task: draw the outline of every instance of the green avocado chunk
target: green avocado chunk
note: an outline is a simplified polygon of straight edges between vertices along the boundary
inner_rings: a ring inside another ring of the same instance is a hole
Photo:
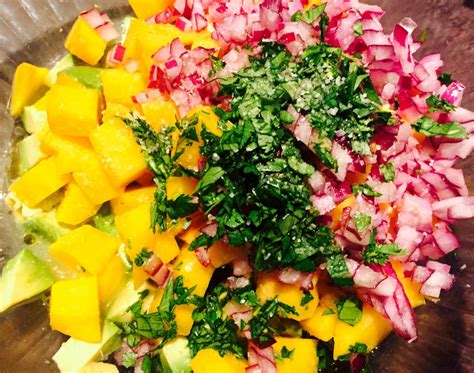
[[[106,320],[104,324],[102,335],[102,339],[100,343],[91,343],[78,340],[70,337],[60,348],[53,357],[53,359],[57,365],[61,373],[78,373],[88,364],[95,361],[104,360],[109,355],[119,348],[121,343],[120,330],[116,325],[111,322]]]
[[[53,86],[56,82],[58,73],[62,71],[75,65],[74,57],[70,54],[68,54],[55,64],[55,66],[50,70],[45,79],[45,81],[48,86]]]
[[[99,89],[101,88],[100,69],[87,66],[75,66],[65,69],[60,73],[71,77],[88,88]]]
[[[130,322],[132,319],[132,314],[128,310],[130,306],[137,302],[140,298],[139,291],[135,290],[134,287],[133,281],[129,281],[123,288],[119,293],[116,298],[110,306],[106,314],[106,318],[114,322],[123,323]]]
[[[190,350],[188,346],[188,342],[187,338],[179,337],[164,346],[160,352],[160,358],[162,365],[163,373],[192,373],[191,364],[191,354]]]
[[[54,277],[49,267],[32,253],[29,249],[25,248],[7,262],[3,269],[0,281],[0,313],[12,306],[37,295],[48,289],[55,281]]]
[[[38,163],[42,159],[46,157],[45,153],[41,149],[41,143],[39,137],[40,136],[36,133],[25,138],[18,143],[19,167],[20,174],[22,174],[30,169]]]
[[[39,133],[41,131],[47,126],[47,112],[44,110],[40,110],[34,106],[26,106],[23,112],[22,121],[25,129],[28,133],[33,134]]]
[[[51,243],[57,241],[63,233],[57,222],[51,214],[40,214],[27,219],[23,222],[23,226],[25,230],[25,232],[41,238]]]

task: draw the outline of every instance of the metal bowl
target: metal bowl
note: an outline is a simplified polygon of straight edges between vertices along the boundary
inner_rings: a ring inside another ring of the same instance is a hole
[[[474,372],[474,293],[469,284],[474,284],[474,255],[469,252],[474,243],[474,220],[457,223],[455,229],[463,246],[455,258],[449,258],[459,276],[453,290],[443,295],[439,304],[429,304],[416,311],[419,330],[419,341],[409,344],[392,334],[371,356],[371,364],[374,372]],[[8,114],[7,107],[15,67],[22,61],[49,67],[65,53],[63,46],[65,38],[72,22],[80,11],[91,7],[98,3],[116,20],[131,12],[125,0],[2,0],[0,7],[0,156],[0,182],[5,192],[8,180],[12,140],[21,129]],[[474,10],[470,8],[472,1],[454,0],[416,0],[408,1],[386,0],[372,0],[367,2],[382,4],[387,13],[383,19],[387,31],[397,22],[408,15],[419,24],[418,34],[427,30],[428,38],[419,53],[441,52],[445,63],[443,71],[452,73],[454,77],[470,85],[465,95],[464,106],[474,111]],[[49,330],[47,306],[44,297],[18,306],[0,315],[0,373],[37,372],[57,372],[51,358],[65,338],[61,334]],[[17,237],[12,220],[1,198],[0,203],[0,266],[22,247],[21,237]],[[462,163],[468,187],[474,194],[474,165],[471,158]]]

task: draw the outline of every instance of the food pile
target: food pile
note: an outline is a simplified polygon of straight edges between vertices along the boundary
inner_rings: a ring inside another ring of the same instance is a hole
[[[460,245],[450,226],[458,220],[474,217],[474,201],[455,162],[468,157],[474,146],[474,113],[460,107],[465,86],[442,71],[443,62],[438,54],[416,59],[413,55],[422,45],[412,37],[416,24],[406,17],[387,35],[381,26],[382,8],[354,0],[306,1],[296,0],[166,0],[129,0],[136,17],[127,17],[119,26],[97,8],[83,12],[73,24],[64,46],[69,53],[50,70],[25,63],[18,66],[13,83],[11,114],[22,119],[26,136],[18,142],[12,168],[15,178],[7,198],[27,246],[5,265],[0,282],[0,311],[50,289],[50,327],[70,337],[52,358],[62,372],[117,372],[117,365],[139,372],[245,372],[249,373],[314,372],[338,361],[348,361],[355,372],[368,370],[368,355],[392,331],[410,343],[418,339],[414,308],[439,299],[442,290],[451,289],[455,278],[445,261]]]

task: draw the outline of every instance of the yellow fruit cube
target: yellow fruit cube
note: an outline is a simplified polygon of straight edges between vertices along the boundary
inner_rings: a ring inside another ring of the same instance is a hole
[[[279,301],[295,308],[298,314],[296,315],[292,314],[288,315],[289,318],[300,321],[311,317],[314,313],[319,303],[319,297],[316,285],[318,278],[315,276],[313,280],[314,287],[309,292],[313,298],[309,302],[302,306],[301,304],[302,300],[305,295],[301,289],[299,284],[285,284],[278,280],[278,277],[276,273],[260,273],[257,278],[257,288],[256,292],[261,302],[271,300],[277,297]]]
[[[94,362],[87,365],[82,369],[81,369],[79,373],[119,373],[118,369],[115,365],[107,363],[98,362]]]
[[[364,303],[362,311],[362,317],[360,322],[352,326],[341,320],[337,320],[335,327],[334,340],[334,359],[335,359],[350,352],[350,347],[358,343],[362,343],[366,345],[369,352],[375,348],[391,331],[391,327],[387,320],[370,306]]]
[[[12,95],[10,103],[10,114],[13,116],[17,116],[21,114],[25,106],[33,104],[44,92],[45,84],[45,78],[48,73],[48,69],[42,68],[26,63],[22,63],[17,68],[15,72],[12,88]]]
[[[320,300],[320,302],[313,315],[308,319],[301,321],[302,328],[310,334],[323,341],[327,342],[334,337],[335,327],[338,317],[336,305],[338,298],[336,295],[330,293],[323,296]]]
[[[306,4],[305,6],[305,10],[307,10],[314,6],[318,6],[322,4],[323,2],[323,0],[308,0],[307,6]]]
[[[123,105],[129,107],[135,106],[132,100],[132,96],[144,91],[146,87],[143,79],[141,73],[130,73],[124,70],[114,69],[105,69],[100,72],[101,79],[104,94],[107,105],[114,103]]]
[[[208,37],[204,37],[200,39],[196,39],[192,44],[191,48],[194,49],[200,47],[207,49],[214,49],[219,50],[220,46],[218,42],[211,37],[207,38]]]
[[[175,261],[175,269],[174,274],[176,277],[181,276],[183,277],[184,286],[188,288],[192,288],[195,286],[194,294],[198,296],[204,296],[215,268],[211,266],[205,267],[201,264],[193,251],[189,251],[188,247],[184,246]]]
[[[174,310],[175,320],[177,324],[177,334],[181,336],[188,336],[192,328],[194,321],[192,317],[192,314],[196,306],[189,304],[179,305],[175,306]]]
[[[127,190],[121,195],[110,202],[112,210],[115,215],[120,215],[126,212],[134,209],[144,204],[151,204],[154,200],[154,195],[156,191],[156,186],[149,186],[151,187],[136,188]]]
[[[145,161],[140,148],[136,141],[132,131],[125,123],[118,119],[114,119],[104,123],[91,132],[90,136],[90,140],[95,151],[110,181],[117,186],[125,186],[143,175],[147,169]]]
[[[88,277],[82,277],[77,279],[60,281],[54,284],[51,289],[50,306],[50,323],[52,329],[80,340],[92,343],[99,343],[101,340],[101,327],[100,310],[97,277],[95,275]]]
[[[77,184],[72,180],[67,186],[64,197],[57,209],[57,213],[56,215],[58,222],[70,225],[78,225],[96,214],[100,207],[100,205],[93,204]]]
[[[99,94],[97,90],[83,87],[73,87],[56,85],[51,88],[48,98],[47,113],[49,126],[52,132],[62,135],[77,136],[87,137],[99,124]]]
[[[153,0],[129,0],[129,3],[137,17],[137,18],[142,19],[146,19],[157,14],[162,12],[168,8],[172,8],[175,1],[169,0],[159,0],[161,1]]]
[[[93,66],[97,64],[104,54],[107,44],[96,31],[92,28],[80,17],[77,18],[65,42],[65,48],[72,54],[88,64]]]
[[[73,172],[73,178],[87,196],[92,203],[97,204],[101,204],[117,197],[123,193],[123,189],[113,185],[105,173],[96,155],[93,154],[86,159],[82,169]]]
[[[182,155],[177,159],[177,163],[183,167],[190,170],[198,171],[198,163],[201,156],[200,148],[201,146],[198,142],[190,140],[186,140],[178,145],[178,152],[183,151]]]
[[[218,124],[219,118],[210,107],[207,107],[203,105],[198,105],[189,112],[187,116],[191,117],[195,114],[198,118],[198,122],[197,129],[198,135],[200,135],[204,126],[208,132],[212,133],[217,136],[222,136],[222,131]]]
[[[185,195],[192,195],[196,189],[198,182],[196,178],[188,176],[182,176],[178,177],[169,177],[166,182],[166,191],[168,200],[173,200],[179,196],[184,194]]]
[[[415,308],[423,305],[427,302],[424,297],[420,292],[421,287],[422,285],[418,283],[414,282],[409,278],[405,277],[403,272],[403,267],[401,263],[396,261],[392,261],[391,263],[396,273],[398,278],[402,284],[403,287],[412,307]]]
[[[117,251],[121,244],[119,240],[112,236],[88,225],[85,225],[67,233],[49,247],[49,253],[54,257],[72,268],[78,269],[81,268],[92,274],[98,274],[102,272],[112,257]]]
[[[126,106],[111,102],[113,103],[107,103],[107,105],[105,109],[102,113],[102,122],[107,122],[107,121],[119,118],[126,118],[130,116],[130,108]]]
[[[178,256],[180,249],[178,244],[176,241],[175,237],[172,233],[168,232],[156,234],[152,247],[153,252],[165,263],[168,263]]]
[[[59,73],[56,80],[55,84],[59,86],[75,87],[78,88],[84,87],[85,86],[71,76],[63,73]]]
[[[142,267],[133,266],[132,271],[132,277],[135,290],[137,290],[146,282],[149,277],[149,276]]]
[[[179,118],[179,115],[176,107],[173,101],[156,100],[143,104],[142,107],[143,115],[152,128],[159,133],[163,128],[174,125]]]
[[[230,263],[234,260],[240,258],[245,258],[249,252],[242,247],[235,247],[225,243],[223,240],[219,240],[209,248],[208,252],[210,259],[212,265],[216,268],[218,268]]]
[[[116,217],[115,222],[117,229],[122,240],[128,246],[128,253],[132,261],[138,253],[144,248],[151,248],[154,241],[154,235],[151,229],[150,204],[144,204],[134,209],[126,212]]]
[[[289,357],[287,358],[276,359],[277,373],[317,372],[318,370],[319,359],[317,355],[317,341],[313,339],[279,337],[275,337],[276,343],[272,346],[276,356],[281,356],[284,350],[291,351]]]
[[[119,290],[123,288],[129,276],[127,274],[127,269],[124,264],[122,259],[117,255],[116,255],[111,258],[108,263],[102,272],[98,276],[99,298],[103,309],[105,309],[112,300]]]
[[[188,244],[190,244],[201,234],[200,229],[207,221],[207,219],[202,213],[198,212],[192,216],[192,222],[190,226],[183,232],[178,235],[179,239],[183,241]]]
[[[198,352],[196,356],[192,359],[191,364],[192,372],[197,373],[245,373],[249,362],[239,359],[232,354],[228,354],[222,357],[215,349],[203,349]]]
[[[10,186],[9,190],[16,194],[17,198],[31,208],[36,206],[48,197],[60,189],[69,182],[70,178],[69,174],[60,173],[57,168],[56,162],[54,158],[49,158],[40,162],[24,174]]]

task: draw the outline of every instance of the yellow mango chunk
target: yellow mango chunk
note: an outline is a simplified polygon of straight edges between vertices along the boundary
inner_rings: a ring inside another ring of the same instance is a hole
[[[157,14],[162,12],[168,8],[172,8],[175,1],[169,0],[159,0],[161,1],[153,0],[129,0],[129,3],[137,17],[137,18],[142,19],[146,19]]]
[[[240,258],[245,258],[247,255],[247,250],[241,247],[235,247],[225,243],[223,240],[219,240],[209,248],[208,252],[210,259],[212,265],[216,268],[218,268],[230,263],[234,260]]]
[[[29,170],[11,185],[9,189],[14,193],[21,202],[25,203],[28,207],[32,208],[60,189],[69,182],[71,176],[59,172],[54,158],[49,158],[40,162],[35,166]]]
[[[57,209],[57,213],[56,215],[58,222],[70,225],[78,225],[96,214],[100,207],[100,205],[93,204],[77,184],[72,180],[67,186],[64,197]]]
[[[192,222],[190,226],[184,231],[179,234],[178,237],[183,241],[188,244],[190,244],[201,234],[200,229],[206,222],[207,220],[205,216],[202,213],[198,212],[192,216]]]
[[[340,203],[333,209],[331,213],[332,215],[332,227],[334,231],[338,229],[340,226],[341,219],[344,209],[348,207],[352,207],[356,201],[355,196],[351,193],[345,200]]]
[[[149,276],[142,267],[133,266],[132,271],[132,277],[135,290],[137,290],[146,282],[149,277]]]
[[[305,6],[305,10],[307,10],[314,6],[318,6],[322,4],[325,1],[323,0],[308,0],[308,4],[306,5]]]
[[[405,277],[403,272],[403,268],[400,262],[396,261],[392,261],[391,264],[397,275],[397,276],[401,283],[412,307],[415,308],[420,306],[425,305],[426,301],[424,297],[420,292],[421,284],[413,282],[410,278]]]
[[[104,54],[107,44],[96,31],[89,26],[81,17],[78,17],[69,33],[65,43],[65,48],[72,54],[88,64],[92,66],[97,64]]]
[[[49,126],[52,132],[62,135],[87,137],[98,125],[99,121],[98,115],[99,111],[99,94],[97,90],[83,87],[75,87],[56,85],[51,88],[48,98],[47,113]]]
[[[107,104],[114,103],[120,104],[128,107],[132,107],[135,105],[132,100],[132,96],[144,91],[146,87],[143,79],[141,73],[130,73],[124,70],[114,69],[105,69],[100,71],[100,75],[105,99]]]
[[[176,277],[181,276],[183,277],[184,287],[191,288],[195,286],[194,294],[198,296],[203,296],[206,291],[215,268],[211,266],[205,267],[201,264],[193,251],[189,251],[188,247],[184,246],[175,261],[175,267],[174,274]]]
[[[124,213],[140,206],[144,204],[151,204],[154,200],[154,195],[156,191],[156,186],[149,186],[151,187],[136,188],[127,190],[121,195],[110,202],[112,210],[115,215],[120,215]]]
[[[143,175],[147,169],[145,161],[140,148],[136,141],[132,131],[125,123],[118,119],[114,119],[104,123],[91,132],[90,136],[90,140],[95,151],[110,181],[117,186],[125,186]]]
[[[127,276],[127,270],[122,260],[117,254],[110,259],[108,263],[104,269],[98,276],[99,298],[103,309],[105,309],[110,302],[113,301],[114,297],[118,292],[125,284],[129,276]]]
[[[123,193],[123,189],[113,185],[105,173],[96,155],[94,153],[86,159],[82,169],[73,172],[73,178],[93,204],[101,204],[117,197]]]
[[[169,177],[166,181],[166,191],[168,200],[173,200],[177,197],[181,195],[192,195],[196,189],[198,182],[196,178],[188,176],[181,176],[179,177]]]
[[[99,343],[101,340],[101,327],[100,310],[97,277],[95,275],[88,277],[82,277],[77,279],[60,281],[54,284],[51,289],[50,306],[50,323],[52,329],[80,340],[92,343]]]
[[[85,86],[71,76],[63,73],[59,73],[56,80],[55,84],[61,86],[73,87],[77,87],[80,88]]]
[[[175,320],[177,324],[177,334],[181,336],[188,336],[192,328],[194,321],[192,317],[192,314],[196,306],[189,304],[179,305],[175,306],[174,310]]]
[[[350,347],[357,343],[362,343],[366,345],[369,352],[375,348],[391,331],[391,327],[387,320],[369,305],[363,303],[362,316],[361,321],[352,326],[341,320],[337,320],[335,327],[334,342],[334,359],[335,359],[350,352]]]
[[[151,248],[154,241],[154,236],[151,227],[150,204],[144,204],[130,211],[128,211],[123,214],[116,216],[115,223],[121,239],[127,246],[129,256],[133,260],[138,253],[144,248]]]
[[[39,67],[26,63],[22,63],[17,68],[15,72],[12,88],[12,95],[10,103],[10,114],[13,116],[17,116],[21,114],[25,106],[33,104],[40,96],[43,92],[42,88],[45,88],[45,78],[48,73],[48,69]]]
[[[319,303],[319,297],[316,285],[318,279],[316,275],[313,280],[314,288],[308,292],[313,296],[313,299],[303,306],[300,304],[305,294],[300,288],[300,284],[285,284],[278,280],[276,273],[260,273],[257,278],[257,286],[256,293],[262,303],[273,299],[277,296],[279,301],[295,308],[298,314],[297,315],[291,314],[287,317],[299,321],[310,318],[314,313]]]
[[[323,341],[327,342],[334,337],[335,327],[338,317],[336,305],[338,298],[335,294],[330,294],[330,293],[321,297],[320,302],[313,315],[307,319],[300,322],[303,329],[313,336]]]
[[[181,156],[177,159],[177,163],[183,167],[190,170],[198,171],[198,162],[201,156],[200,147],[201,146],[198,142],[190,140],[186,140],[178,145],[178,150],[183,152]]]
[[[207,49],[214,49],[219,50],[220,46],[218,42],[210,37],[208,38],[204,38],[195,40],[192,44],[191,49],[194,49],[200,47]]]
[[[145,118],[150,125],[155,131],[160,132],[163,128],[174,125],[179,117],[179,115],[176,106],[173,101],[155,100],[150,102],[142,104],[142,108],[143,114]]]
[[[192,372],[197,373],[245,373],[249,362],[239,359],[232,354],[228,354],[223,357],[214,349],[203,349],[198,352],[191,362]]]
[[[121,244],[119,240],[114,237],[88,225],[84,225],[68,233],[63,236],[49,247],[49,253],[54,257],[72,268],[82,267],[88,272],[92,274],[98,274],[102,272],[112,257],[117,251]]]
[[[151,247],[153,251],[164,263],[168,263],[178,256],[180,249],[174,235],[169,232],[163,232],[165,233],[160,233],[156,235],[153,243],[152,247]]]
[[[87,365],[82,369],[81,369],[79,373],[119,373],[118,369],[115,365],[107,363],[98,362],[94,362]]]
[[[276,343],[272,346],[276,356],[281,356],[281,352],[285,346],[288,351],[292,351],[289,358],[276,359],[277,373],[317,372],[318,370],[319,359],[317,355],[317,341],[313,339],[279,337],[275,337]]]
[[[192,117],[193,115],[197,115],[198,119],[198,123],[197,128],[198,136],[202,132],[203,126],[208,131],[212,133],[217,136],[222,136],[222,130],[218,127],[219,118],[214,112],[211,108],[203,105],[198,105],[192,109],[188,114],[188,117]]]
[[[112,103],[108,103],[104,111],[103,109],[102,116],[102,122],[106,122],[110,120],[114,120],[118,118],[126,118],[130,116],[130,108],[126,106],[119,104],[111,102]]]

